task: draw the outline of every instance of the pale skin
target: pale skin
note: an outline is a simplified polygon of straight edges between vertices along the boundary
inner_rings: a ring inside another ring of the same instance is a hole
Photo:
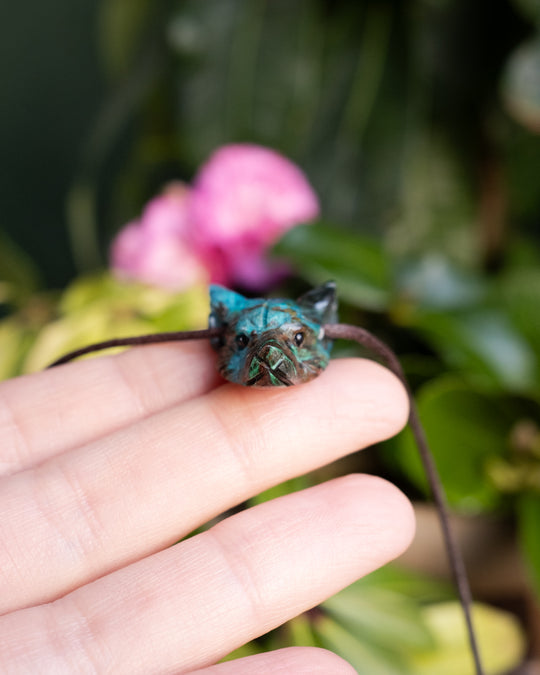
[[[224,520],[203,533],[173,546],[178,540],[222,512],[265,489],[395,434],[407,422],[407,395],[396,377],[377,363],[359,359],[335,360],[319,378],[305,385],[285,389],[255,390],[221,382],[214,372],[214,357],[205,341],[137,348],[118,355],[77,362],[0,384],[0,673],[10,674],[195,673],[208,675],[354,673],[352,667],[335,655],[320,649],[295,647],[216,665],[230,651],[314,606],[362,576],[397,557],[409,544],[415,528],[411,506],[399,489],[374,476],[350,475],[259,505]]]

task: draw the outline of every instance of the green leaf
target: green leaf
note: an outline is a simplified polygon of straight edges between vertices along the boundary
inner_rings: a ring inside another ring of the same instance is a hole
[[[462,607],[456,602],[432,605],[424,609],[424,618],[436,638],[436,649],[418,653],[411,658],[411,671],[417,675],[475,675],[475,669],[466,630]],[[493,675],[506,673],[517,667],[523,660],[526,648],[525,636],[517,620],[512,614],[488,606],[475,603],[472,608],[472,615],[479,645],[479,649],[485,672]]]
[[[39,370],[66,352],[88,344],[110,338],[159,332],[167,330],[189,330],[206,326],[209,307],[207,286],[196,285],[178,294],[156,287],[135,283],[124,282],[106,274],[77,279],[66,291],[60,301],[61,318],[47,325],[40,332],[25,362],[25,371]]]
[[[260,653],[262,651],[259,647],[256,642],[250,642],[236,649],[221,660],[221,662],[225,662],[247,657]]]
[[[480,277],[457,265],[442,254],[429,251],[402,264],[399,274],[399,291],[407,303],[411,302],[425,310],[448,310],[461,308],[476,304],[485,294],[485,285]]]
[[[496,288],[497,294],[516,327],[528,340],[535,351],[538,359],[540,359],[540,314],[537,310],[540,306],[540,270],[535,267],[524,268],[520,267],[503,276]]]
[[[437,602],[453,597],[453,590],[451,585],[425,576],[394,564],[389,564],[370,573],[356,582],[354,586],[358,588],[375,586],[377,588],[390,591],[401,595],[418,603]]]
[[[508,436],[512,421],[511,417],[497,399],[476,391],[448,376],[439,378],[424,386],[417,395],[419,413],[450,504],[463,510],[472,512],[494,508],[498,504],[500,497],[494,486],[487,482],[485,467],[490,458],[504,455]],[[396,446],[400,463],[407,474],[420,487],[427,489],[424,471],[410,430],[406,429],[397,439]]]
[[[158,311],[154,310],[149,302],[146,306],[145,313],[151,320],[156,329],[164,331],[196,329],[206,327],[208,323],[209,307],[209,294],[207,285],[197,285],[178,293],[166,293],[167,301],[163,308]],[[161,289],[161,294],[165,292]]]
[[[354,306],[375,310],[382,310],[388,306],[391,290],[391,276],[388,258],[379,243],[370,238],[353,233],[327,223],[320,222],[316,224],[297,227],[288,232],[275,247],[276,254],[285,257],[293,263],[303,277],[315,285],[331,279],[337,282],[340,296]]]
[[[355,584],[324,602],[322,608],[351,633],[362,637],[367,643],[375,645],[390,653],[405,653],[412,649],[425,649],[433,646],[433,639],[425,624],[418,604],[403,594],[376,586],[367,587]]]
[[[152,332],[152,326],[148,323],[132,317],[112,317],[111,313],[100,307],[93,307],[77,315],[69,316],[51,323],[44,327],[37,337],[24,362],[24,372],[35,372],[46,368],[50,363],[64,354],[77,348],[113,337],[122,337]],[[90,355],[89,358],[119,350],[117,348]]]
[[[337,621],[328,616],[320,616],[315,623],[315,632],[321,645],[325,648],[335,652],[350,663],[356,670],[359,675],[409,675],[410,671],[406,667],[401,658],[397,658],[395,654],[384,651],[363,641],[362,635],[354,635]]]
[[[417,315],[411,322],[440,353],[450,366],[463,372],[469,379],[494,389],[507,389],[515,392],[528,393],[538,388],[539,372],[538,359],[528,342],[514,326],[505,312],[499,309],[476,308],[468,310],[451,312],[427,312]]]
[[[73,315],[88,308],[100,306],[111,310],[115,307],[124,308],[131,307],[136,308],[142,313],[152,314],[164,311],[170,305],[172,293],[159,288],[129,281],[120,281],[109,273],[78,277],[66,290],[61,299],[60,310],[64,315]]]
[[[204,285],[195,285],[182,292],[172,292],[168,290],[135,282],[122,281],[106,273],[77,279],[65,292],[60,303],[61,314],[72,316],[78,313],[87,311],[91,308],[101,307],[103,311],[107,311],[113,315],[135,316],[151,320],[157,330],[176,330],[205,327],[209,311],[208,288]]]
[[[296,646],[304,646],[319,647],[320,645],[315,636],[310,618],[308,614],[304,613],[289,621],[286,625],[290,637],[289,644],[292,644]]]
[[[310,480],[305,476],[299,476],[268,489],[256,496],[250,499],[250,504],[254,505],[266,502],[306,488],[310,486]]]
[[[540,494],[527,493],[521,495],[517,504],[518,526],[520,545],[524,555],[537,596],[540,598],[540,538],[539,534],[540,522]]]

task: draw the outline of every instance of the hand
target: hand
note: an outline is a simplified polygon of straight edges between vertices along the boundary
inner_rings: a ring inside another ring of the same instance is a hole
[[[351,475],[260,505],[225,519],[205,532],[173,546],[175,542],[225,510],[266,489],[396,433],[407,420],[407,397],[397,378],[375,363],[358,359],[335,360],[321,377],[307,384],[285,389],[248,389],[218,382],[210,348],[201,342],[137,348],[120,355],[82,361],[0,384],[0,673],[80,674],[89,673],[204,673],[210,675],[273,673],[352,673],[351,667],[329,651],[297,647],[212,666],[224,655],[309,608],[403,552],[415,528],[410,504],[396,488],[375,476]]]

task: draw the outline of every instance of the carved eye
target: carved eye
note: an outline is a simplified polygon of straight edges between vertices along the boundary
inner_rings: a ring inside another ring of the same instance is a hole
[[[242,333],[236,336],[235,339],[236,344],[239,349],[243,349],[248,345],[249,341],[249,340],[248,336]]]
[[[297,346],[301,346],[303,344],[304,340],[304,333],[302,332],[297,332],[294,336],[294,341]]]

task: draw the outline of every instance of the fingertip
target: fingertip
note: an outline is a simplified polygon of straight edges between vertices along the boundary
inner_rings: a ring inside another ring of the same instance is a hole
[[[334,359],[324,375],[328,393],[332,398],[335,409],[341,414],[350,416],[357,419],[361,416],[363,422],[376,432],[376,440],[380,441],[395,435],[406,425],[409,414],[409,397],[404,385],[398,377],[387,368],[372,360],[355,358]]]
[[[348,515],[342,518],[343,522],[348,522],[351,529],[351,539],[370,540],[369,549],[356,549],[361,551],[363,574],[400,556],[411,545],[416,529],[414,510],[410,501],[404,493],[392,483],[380,477],[366,474],[350,474],[336,479],[339,488],[336,492],[344,502],[344,509],[348,510]]]

